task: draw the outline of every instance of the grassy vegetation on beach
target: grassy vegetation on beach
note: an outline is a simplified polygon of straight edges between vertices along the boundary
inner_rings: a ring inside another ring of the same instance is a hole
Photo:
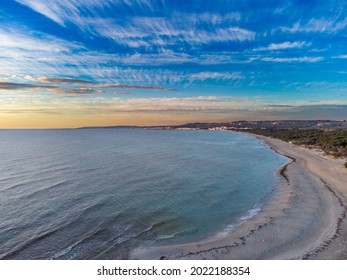
[[[315,129],[282,129],[278,130],[264,129],[253,129],[251,130],[247,130],[248,132],[261,135],[280,139],[287,142],[291,142],[298,145],[304,145],[309,147],[322,149],[326,154],[331,155],[335,157],[343,157],[347,156],[347,130],[337,130],[331,131]]]

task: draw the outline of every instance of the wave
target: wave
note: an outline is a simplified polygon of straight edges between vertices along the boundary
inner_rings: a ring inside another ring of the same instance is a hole
[[[224,227],[224,229],[213,236],[211,239],[217,239],[222,238],[226,236],[232,231],[236,228],[240,226],[247,221],[252,219],[253,218],[258,214],[261,212],[262,208],[261,209],[261,204],[257,203],[256,203],[252,209],[248,210],[244,216],[240,217],[236,223],[230,224]]]

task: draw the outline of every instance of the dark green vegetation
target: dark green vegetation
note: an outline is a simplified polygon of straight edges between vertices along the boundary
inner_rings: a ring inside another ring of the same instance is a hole
[[[316,120],[280,120],[276,121],[235,121],[223,123],[189,123],[182,125],[167,127],[173,129],[185,128],[196,129],[208,129],[218,127],[223,127],[227,129],[231,129],[235,130],[240,129],[270,129],[274,130],[287,129],[316,129],[335,130],[339,130],[343,129],[347,130],[347,121]]]
[[[298,129],[296,130],[290,129],[272,130],[264,129],[252,129],[246,131],[248,132],[258,134],[283,140],[283,141],[292,142],[293,144],[304,145],[311,147],[316,147],[321,149],[327,154],[337,157],[347,156],[347,130],[335,130],[331,131],[315,129]]]

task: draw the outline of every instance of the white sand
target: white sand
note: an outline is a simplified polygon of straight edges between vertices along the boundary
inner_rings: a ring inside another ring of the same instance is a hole
[[[203,240],[199,242],[177,245],[146,248],[139,248],[130,254],[132,259],[157,259],[161,258],[176,259],[347,259],[347,224],[346,220],[347,208],[347,170],[343,165],[344,160],[336,160],[322,156],[320,152],[299,147],[279,140],[261,136],[256,136],[277,152],[292,158],[292,162],[280,170],[282,181],[281,186],[275,191],[274,198],[264,207],[263,211],[228,234],[215,240]]]

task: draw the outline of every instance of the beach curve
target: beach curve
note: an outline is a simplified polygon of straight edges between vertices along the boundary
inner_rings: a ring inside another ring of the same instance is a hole
[[[281,184],[276,192],[275,196],[264,208],[260,213],[225,236],[212,240],[204,240],[194,243],[146,248],[138,248],[130,254],[132,259],[347,259],[347,227],[346,223],[347,203],[347,171],[336,161],[327,159],[294,145],[280,140],[257,135],[253,135],[262,141],[276,152],[287,157],[292,160],[280,168],[277,173],[281,176]]]

